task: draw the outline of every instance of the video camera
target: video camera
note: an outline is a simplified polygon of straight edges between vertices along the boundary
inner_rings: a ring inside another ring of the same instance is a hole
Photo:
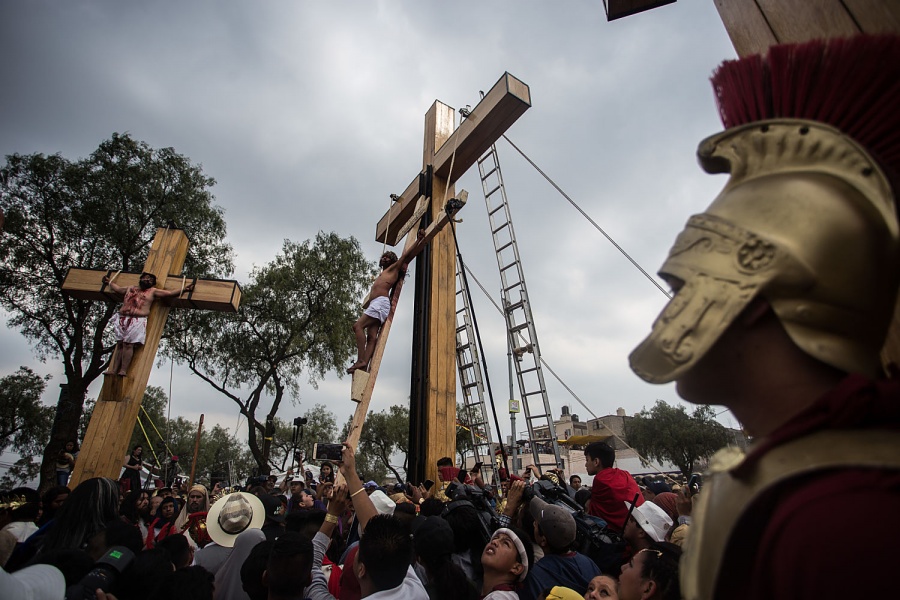
[[[96,589],[109,593],[121,574],[133,561],[136,555],[130,550],[122,546],[112,546],[95,564],[91,571],[77,583],[67,587],[65,600],[92,600],[96,598]]]

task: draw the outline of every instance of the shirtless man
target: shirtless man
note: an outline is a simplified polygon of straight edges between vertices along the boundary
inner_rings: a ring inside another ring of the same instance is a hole
[[[382,271],[374,282],[368,297],[368,301],[363,304],[364,312],[352,327],[357,342],[358,360],[346,370],[349,375],[358,369],[366,369],[373,355],[379,329],[389,314],[391,305],[390,295],[399,278],[406,274],[409,263],[425,246],[425,229],[419,229],[417,236],[417,241],[402,253],[398,260],[396,253],[389,251],[384,253],[379,261]]]
[[[140,277],[139,286],[122,287],[114,283],[108,275],[102,279],[114,292],[124,295],[124,302],[119,312],[113,316],[112,322],[117,342],[117,348],[109,367],[103,375],[114,375],[125,376],[133,356],[135,345],[144,345],[147,319],[155,299],[175,297],[193,290],[194,283],[186,285],[183,290],[168,290],[155,288],[156,278],[153,274],[145,272]]]

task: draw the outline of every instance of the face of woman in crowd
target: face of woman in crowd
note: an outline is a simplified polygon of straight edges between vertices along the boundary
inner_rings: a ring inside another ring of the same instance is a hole
[[[643,565],[646,558],[646,552],[640,551],[631,560],[622,566],[619,580],[618,595],[620,600],[641,600],[647,598],[651,598],[654,585],[651,581],[647,580],[642,577]]]
[[[601,575],[592,579],[584,596],[585,600],[599,600],[605,598],[615,600],[620,599],[617,592],[618,584],[616,580],[609,576]]]
[[[167,519],[171,519],[174,514],[174,503],[166,503],[160,507],[161,514],[162,518]]]
[[[55,511],[61,507],[68,497],[69,493],[60,493],[51,503],[50,508]]]

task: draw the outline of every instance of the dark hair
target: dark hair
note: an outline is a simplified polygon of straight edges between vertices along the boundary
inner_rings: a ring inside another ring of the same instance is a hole
[[[262,574],[266,569],[274,541],[263,541],[254,546],[248,555],[240,569],[240,575],[243,589],[251,600],[266,600],[268,596],[268,588],[262,584]]]
[[[213,600],[214,582],[215,576],[201,566],[189,566],[169,573],[165,578],[160,586],[156,597],[168,600]]]
[[[157,548],[141,551],[136,555],[134,561],[129,565],[118,579],[112,591],[117,598],[126,598],[130,600],[148,600],[152,598],[165,597],[157,594],[162,583],[172,572],[172,563],[168,552]]]
[[[85,551],[81,550],[68,549],[66,550],[52,551],[35,558],[31,564],[44,564],[53,566],[60,570],[64,576],[66,587],[76,584],[86,575],[90,572],[93,567],[95,562]],[[11,565],[7,565],[7,569]]]
[[[276,595],[290,595],[295,594],[309,584],[311,580],[311,571],[313,560],[313,546],[311,541],[298,532],[286,531],[275,540],[272,546],[266,568],[269,593]]]
[[[443,512],[444,504],[440,499],[431,496],[423,501],[420,506],[420,516],[424,517],[431,516],[439,516]]]
[[[136,444],[132,449],[132,455],[136,449],[141,448],[143,451],[143,445],[141,444]]]
[[[441,457],[437,462],[437,467],[446,467],[451,466],[449,467],[455,466],[452,459],[449,457]]]
[[[646,580],[651,580],[655,582],[659,590],[659,597],[663,600],[677,600],[681,599],[679,577],[679,562],[681,555],[681,548],[668,542],[652,542],[649,548],[639,551],[645,555],[641,573],[641,577]]]
[[[285,530],[297,532],[309,539],[312,539],[320,528],[326,517],[326,511],[319,509],[310,509],[289,513],[285,518]]]
[[[391,259],[392,263],[396,263],[398,260],[398,256],[392,251],[386,251],[382,254],[382,258],[387,257]]]
[[[114,546],[124,546],[136,554],[142,551],[144,541],[138,528],[119,519],[115,519],[107,523],[104,529],[91,536],[88,545],[88,552],[95,559],[99,559],[110,548]]]
[[[610,468],[613,466],[615,459],[615,450],[610,446],[604,442],[594,442],[586,446],[584,453],[592,459],[600,459],[601,466],[604,468]]]
[[[377,515],[369,520],[359,543],[358,558],[359,562],[365,565],[367,574],[378,591],[389,590],[401,584],[411,563],[413,551],[413,543],[408,531],[399,520],[390,515]]]
[[[144,490],[138,489],[136,490],[131,490],[121,503],[120,510],[120,515],[127,520],[130,524],[135,525],[139,523],[141,516],[137,508],[137,503],[142,496],[146,494],[149,502],[149,493]]]
[[[176,569],[183,568],[190,565],[191,557],[191,550],[190,545],[187,539],[184,535],[169,535],[156,543],[156,547],[164,550],[169,553],[172,562]]]
[[[72,443],[73,447],[72,452],[77,452],[79,451],[79,447],[76,439],[70,439],[63,443],[62,449],[65,451],[65,447],[68,443]]]
[[[180,507],[180,504],[178,500],[175,496],[166,496],[159,505],[156,513],[158,518],[163,519],[162,514],[162,507],[168,504],[173,504],[173,514],[171,518],[166,521],[170,523],[174,523],[178,516]]]
[[[50,506],[59,496],[71,494],[71,490],[66,486],[53,486],[46,491],[41,498],[43,509],[41,516],[37,523],[38,527],[42,527],[55,517],[58,509],[51,509]]]
[[[119,487],[116,481],[106,478],[91,478],[80,483],[72,492],[58,512],[55,522],[49,529],[42,545],[41,552],[55,550],[82,548],[92,535],[105,528],[105,524],[119,517]]]
[[[591,499],[592,489],[584,486],[576,491],[574,499],[577,504],[582,507],[586,507],[587,502]]]
[[[152,284],[155,285],[157,280],[156,276],[152,273],[147,272],[143,272],[140,276],[139,279],[140,279],[146,276],[152,279]]]
[[[573,482],[576,477],[581,483],[582,479],[579,475],[575,474],[574,474],[569,477],[569,483],[570,485],[574,485]]]

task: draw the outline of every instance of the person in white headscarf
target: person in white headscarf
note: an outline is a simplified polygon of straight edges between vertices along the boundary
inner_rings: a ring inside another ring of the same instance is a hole
[[[216,574],[214,600],[250,600],[243,588],[240,571],[243,564],[254,547],[266,539],[265,534],[259,529],[248,529],[237,536],[232,551]]]

